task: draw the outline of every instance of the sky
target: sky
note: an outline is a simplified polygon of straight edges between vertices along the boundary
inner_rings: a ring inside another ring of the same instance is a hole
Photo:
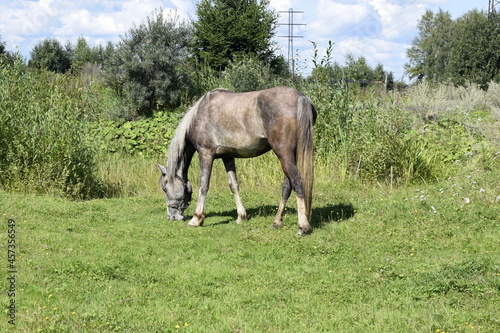
[[[319,58],[323,56],[329,41],[334,42],[332,60],[344,66],[346,54],[350,53],[357,57],[364,56],[370,66],[374,67],[379,63],[383,64],[385,70],[393,72],[396,80],[408,80],[404,75],[404,64],[407,63],[406,52],[413,40],[418,35],[417,22],[428,8],[436,13],[439,9],[450,12],[454,19],[473,9],[488,10],[488,0],[469,1],[465,0],[270,0],[270,7],[277,11],[281,11],[278,23],[289,24],[289,8],[301,13],[292,14],[295,25],[292,33],[303,38],[293,38],[293,50],[297,71],[306,76],[312,69],[313,46],[312,41],[318,44]],[[91,45],[105,44],[109,41],[117,43],[134,24],[139,25],[158,7],[175,13],[183,20],[196,20],[195,6],[196,0],[0,0],[0,37],[10,51],[18,51],[28,60],[32,47],[45,38],[56,38],[64,45],[68,41],[75,44],[78,37],[84,37]],[[276,51],[288,57],[288,38],[279,37],[289,35],[289,27],[281,24],[277,29],[274,41],[278,47]]]

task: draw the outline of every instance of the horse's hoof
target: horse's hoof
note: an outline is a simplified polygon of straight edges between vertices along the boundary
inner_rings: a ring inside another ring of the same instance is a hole
[[[247,213],[240,215],[239,215],[236,222],[237,224],[241,224],[248,220],[248,218],[246,214]]]
[[[271,227],[276,229],[284,227],[283,226],[283,224],[282,223],[274,222]]]
[[[203,219],[199,219],[199,218],[195,216],[195,217],[192,218],[188,224],[188,226],[197,227],[202,226],[203,222]]]
[[[308,228],[300,228],[299,227],[298,232],[297,234],[301,236],[306,236],[312,233],[312,229],[310,227]]]

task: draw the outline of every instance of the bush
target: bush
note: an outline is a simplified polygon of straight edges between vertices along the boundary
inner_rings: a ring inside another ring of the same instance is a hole
[[[200,63],[196,63],[196,69],[190,70],[191,89],[193,93],[189,98],[197,98],[216,88],[223,88],[238,92],[244,92],[261,90],[281,85],[286,84],[285,80],[274,73],[270,65],[250,55],[242,55],[228,65],[225,71],[220,73],[211,69],[208,65]]]
[[[468,102],[460,103],[464,94],[479,94],[472,86],[467,92],[462,88],[453,90],[446,87],[439,87],[441,97],[446,88],[449,103],[453,105],[459,104],[452,109],[438,113],[437,119],[426,121],[422,120],[420,112],[415,113],[404,108],[402,101],[389,95],[377,96],[376,88],[370,96],[370,89],[360,93],[348,87],[334,86],[330,88],[325,84],[313,81],[306,83],[304,91],[311,97],[318,112],[318,118],[315,127],[315,149],[319,162],[330,166],[331,170],[343,179],[349,176],[358,177],[365,180],[386,181],[405,184],[410,182],[433,181],[453,175],[474,159],[482,158],[485,153],[481,145],[484,140],[483,135],[467,122],[474,107]],[[426,103],[425,110],[433,110],[434,106]],[[418,87],[419,93],[427,87]],[[410,96],[408,100],[413,101],[414,96]]]
[[[412,118],[400,108],[383,102],[373,97],[363,101],[358,101],[359,94],[354,94],[352,90],[348,87],[343,88],[339,85],[330,89],[312,84],[313,90],[310,94],[318,111],[318,118],[315,128],[315,146],[317,155],[327,163],[339,166],[336,172],[340,174],[342,179],[349,175],[369,180],[385,179],[391,175],[399,181],[408,181],[411,176],[401,172],[394,174],[395,169],[402,170],[402,156],[407,149],[405,135],[412,127]]]
[[[180,106],[184,92],[189,88],[188,75],[185,70],[188,53],[188,45],[191,33],[191,28],[186,22],[179,22],[179,17],[175,15],[164,16],[162,8],[153,12],[146,22],[141,23],[138,27],[134,26],[122,39],[115,50],[111,59],[109,81],[123,97],[128,108],[122,107],[126,117],[135,116],[152,116],[154,112],[166,108],[172,108]]]
[[[251,56],[243,56],[228,65],[225,75],[225,78],[231,90],[238,92],[244,92],[261,90],[273,87],[279,85],[279,80],[273,75],[271,67],[263,62]]]
[[[318,112],[318,117],[315,126],[315,148],[317,155],[325,160],[329,160],[333,157],[340,166],[339,170],[343,179],[346,175],[349,162],[353,136],[353,115],[351,105],[353,97],[347,89],[337,86],[331,88],[326,85],[319,82],[311,82],[304,87],[306,94],[310,97]]]
[[[125,122],[121,121],[103,120],[92,122],[89,134],[89,140],[95,143],[99,148],[102,153],[119,153],[132,156],[166,156],[171,138],[173,137],[179,118],[172,113],[157,113],[154,117]]]
[[[75,80],[68,75],[57,74],[44,70],[34,72],[26,69],[22,62],[17,61],[11,66],[0,62],[0,122],[2,126],[0,130],[0,184],[1,188],[38,193],[51,193],[78,198],[84,198],[102,194],[102,188],[96,176],[95,153],[91,143],[85,140],[86,122],[79,119],[85,114],[88,104],[83,100],[84,88],[75,86]]]

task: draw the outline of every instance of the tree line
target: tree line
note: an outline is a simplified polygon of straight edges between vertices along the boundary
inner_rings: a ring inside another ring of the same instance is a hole
[[[89,45],[86,39],[80,36],[74,45],[70,42],[63,45],[56,39],[45,39],[36,44],[31,51],[27,67],[34,69],[43,69],[58,73],[83,74],[98,73],[108,87],[112,88],[129,110],[123,114],[131,115],[148,116],[159,110],[172,109],[205,93],[206,85],[217,78],[226,75],[228,71],[238,72],[237,65],[245,64],[247,70],[255,73],[237,73],[247,77],[247,85],[239,84],[238,90],[246,90],[256,88],[251,82],[256,75],[259,82],[269,81],[269,77],[284,77],[288,75],[286,63],[283,57],[277,54],[275,45],[272,40],[277,26],[277,13],[270,9],[268,0],[203,0],[196,4],[196,14],[198,18],[195,22],[181,21],[178,15],[159,9],[154,10],[142,23],[136,24],[123,35],[117,44],[109,42],[105,45]],[[17,55],[8,53],[0,39],[2,58],[13,60]],[[234,82],[241,81],[233,78]]]
[[[485,89],[490,81],[500,81],[500,13],[488,13],[476,10],[469,11],[457,19],[452,19],[451,14],[440,9],[437,13],[427,10],[418,23],[419,34],[413,41],[412,45],[407,52],[408,62],[405,68],[410,78],[419,80],[428,79],[439,82],[449,81],[457,85],[463,85],[469,83],[476,83]]]
[[[384,84],[386,89],[393,89],[395,85],[394,76],[392,72],[387,72],[384,68],[383,64],[378,63],[374,69],[369,65],[364,55],[357,58],[351,53],[348,53],[345,58],[345,65],[343,66],[337,62],[331,62],[334,43],[330,41],[323,58],[319,60],[317,44],[313,42],[313,61],[314,68],[312,72],[312,77],[330,85],[340,82],[343,86],[347,82],[356,82],[362,87],[373,83]]]
[[[125,117],[148,116],[159,110],[172,109],[201,95],[219,83],[222,77],[233,90],[242,91],[261,89],[273,85],[287,83],[291,74],[283,56],[278,54],[273,38],[277,27],[277,13],[269,7],[269,0],[202,0],[196,4],[197,21],[191,22],[182,21],[174,14],[157,9],[144,21],[128,30],[117,44],[109,42],[105,45],[91,45],[81,36],[74,45],[70,42],[63,45],[56,39],[44,39],[34,46],[27,64],[29,68],[49,70],[58,73],[67,73],[98,77],[122,101]],[[454,21],[449,13],[440,10],[437,14],[427,10],[418,24],[419,33],[408,52],[408,63],[405,68],[411,79],[424,80],[451,81],[456,84],[477,83],[484,87],[492,80],[500,81],[500,29],[499,16],[473,10]],[[323,59],[318,59],[318,46],[314,43],[314,68],[308,80],[317,80],[332,85],[336,82],[354,81],[362,84],[375,81],[383,83],[390,88],[394,85],[393,73],[385,70],[383,64],[378,64],[372,69],[364,56],[357,57],[347,53],[344,65],[331,61],[334,43],[330,43]],[[0,53],[5,61],[15,59],[16,55],[6,50],[5,44],[0,40]]]

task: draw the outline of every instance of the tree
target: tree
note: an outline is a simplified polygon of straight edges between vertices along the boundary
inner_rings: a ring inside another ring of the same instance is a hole
[[[269,0],[201,0],[196,6],[196,13],[199,19],[194,22],[194,37],[192,49],[198,61],[206,63],[215,70],[223,71],[236,57],[250,54],[270,64],[274,58],[273,44],[272,40],[277,26],[277,14],[269,8]]]
[[[412,46],[407,52],[409,61],[405,66],[406,71],[409,75],[410,79],[415,78],[419,80],[426,79],[441,81],[449,80],[457,84],[464,84],[468,82],[477,83],[485,87],[490,80],[500,79],[500,54],[498,47],[500,43],[500,24],[498,14],[487,15],[486,13],[472,10],[456,20],[452,19],[450,14],[441,10],[435,14],[428,9],[418,24],[419,34],[413,41]]]
[[[82,37],[77,38],[76,46],[72,49],[71,56],[71,68],[76,71],[80,71],[83,65],[87,63],[98,64],[96,63],[102,64],[103,60],[100,54],[102,51],[102,47],[90,47],[86,39]]]
[[[332,84],[336,82],[344,82],[346,81],[357,82],[364,86],[372,82],[373,80],[385,82],[386,74],[387,78],[388,88],[392,89],[394,83],[393,74],[392,72],[386,72],[382,64],[380,63],[372,70],[365,57],[361,56],[356,59],[352,53],[347,53],[345,60],[345,66],[342,66],[335,62],[331,65],[331,56],[333,49],[333,43],[330,41],[325,55],[320,61],[318,58],[318,51],[317,44],[313,41],[313,63],[314,67],[311,74],[311,78],[320,82]]]
[[[455,50],[450,57],[450,71],[455,83],[463,85],[468,81],[476,83],[484,87],[493,79],[499,75],[500,67],[500,53],[498,48],[500,44],[500,24],[492,24],[493,16],[489,17],[476,10],[472,10],[464,15],[455,22],[455,32],[457,37],[453,44]]]
[[[11,63],[12,58],[12,54],[6,49],[6,43],[3,41],[2,40],[0,35],[0,60],[3,61],[7,61]]]
[[[187,24],[178,22],[179,17],[174,15],[165,17],[162,9],[154,11],[147,21],[133,27],[120,41],[113,53],[109,70],[113,73],[111,79],[127,100],[131,102],[138,115],[152,115],[154,111],[163,107],[175,107],[179,105],[181,96],[188,86],[188,77],[184,67],[188,54],[188,45],[191,35],[191,28]]]
[[[413,40],[412,47],[406,52],[410,62],[406,66],[410,79],[416,78],[420,80],[426,77],[433,79],[444,80],[448,79],[446,70],[449,63],[449,59],[452,49],[451,41],[453,40],[453,21],[449,12],[445,12],[440,9],[438,13],[434,14],[431,10],[427,10],[419,21],[417,26],[420,31],[419,35]]]
[[[65,73],[71,68],[70,53],[68,49],[63,48],[57,39],[45,39],[34,46],[30,54],[31,58],[28,63],[29,67],[42,69],[43,68],[58,73]]]
[[[347,79],[358,81],[372,81],[374,78],[373,70],[368,64],[365,57],[362,56],[357,59],[356,60],[352,54],[348,54],[346,58],[346,67]]]
[[[385,77],[386,73],[384,69],[383,64],[380,63],[379,62],[373,71],[374,80],[383,82],[385,79]]]
[[[330,83],[337,82],[341,82],[344,77],[345,73],[344,72],[344,68],[337,62],[332,63],[334,64],[330,64],[316,65],[312,70],[311,77],[315,78],[316,80],[329,82]]]
[[[0,35],[0,55],[3,55],[6,51],[6,43],[2,41],[2,40]]]
[[[5,64],[12,65],[17,61],[23,64],[23,66],[25,65],[25,61],[21,54],[18,52],[7,51],[6,42],[2,41],[1,35],[0,37],[0,61],[4,63]]]

